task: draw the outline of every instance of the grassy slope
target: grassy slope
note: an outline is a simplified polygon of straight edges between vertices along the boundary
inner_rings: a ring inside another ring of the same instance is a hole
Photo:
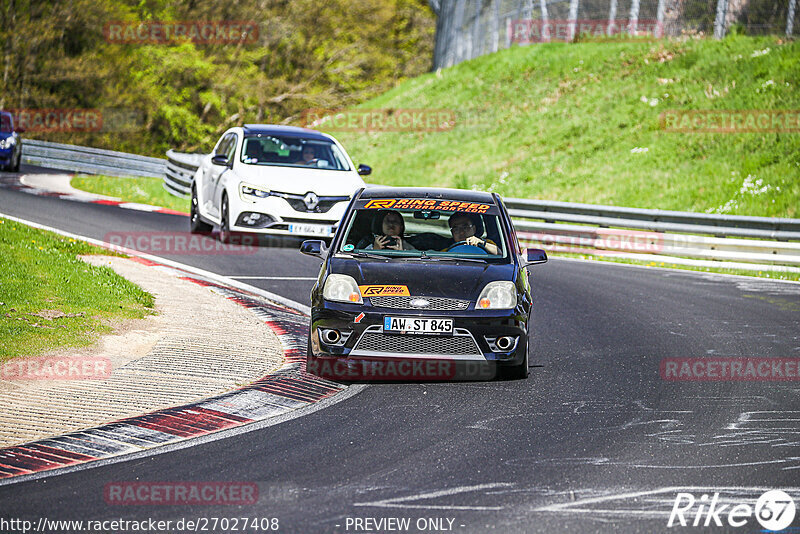
[[[77,175],[71,179],[71,185],[75,188],[94,193],[117,197],[127,202],[135,202],[165,207],[189,213],[189,200],[171,195],[163,187],[163,179],[142,177],[132,178],[124,178],[105,176],[83,175]]]
[[[800,109],[800,41],[782,43],[776,39],[733,36],[721,41],[700,40],[629,43],[556,43],[513,48],[407,81],[379,97],[361,105],[365,108],[441,108],[457,110],[460,119],[451,131],[420,133],[334,133],[355,160],[374,165],[373,182],[395,185],[435,185],[496,191],[506,196],[655,208],[800,218],[800,134],[708,134],[664,132],[659,128],[659,113],[673,109]],[[758,187],[745,187],[746,178],[749,182],[758,183]],[[766,189],[755,195],[753,189]]]
[[[78,241],[21,225],[12,221],[0,219],[0,341],[0,362],[15,356],[33,355],[62,346],[81,346],[90,344],[98,334],[110,331],[109,322],[120,319],[139,318],[152,311],[153,297],[109,268],[91,266],[75,257],[80,254],[109,254],[109,252]],[[58,312],[65,315],[57,318],[47,318],[53,316],[47,310]]]

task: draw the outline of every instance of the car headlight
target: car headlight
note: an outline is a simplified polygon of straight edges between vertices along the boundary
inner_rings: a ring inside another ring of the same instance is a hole
[[[363,300],[358,286],[354,278],[348,275],[336,274],[330,274],[326,279],[323,290],[323,299],[331,301],[346,302],[358,304],[363,304]]]
[[[13,147],[16,143],[16,141],[14,137],[8,137],[8,138],[0,140],[0,148],[5,149]]]
[[[260,198],[265,198],[270,196],[270,192],[265,190],[260,189],[246,184],[241,184],[240,187],[241,194],[244,196],[248,196]]]
[[[476,309],[512,309],[516,307],[517,301],[517,292],[514,283],[509,281],[494,281],[486,285],[478,298],[476,305]]]

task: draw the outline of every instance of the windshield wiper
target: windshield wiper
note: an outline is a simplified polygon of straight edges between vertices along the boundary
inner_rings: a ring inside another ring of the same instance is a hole
[[[365,252],[349,252],[346,253],[354,257],[368,258],[379,259],[391,259],[393,256],[377,254]]]
[[[423,254],[420,256],[408,257],[404,259],[420,259],[426,261],[458,261],[483,263],[487,263],[487,261],[482,259],[476,258],[467,258],[447,256],[430,256]]]

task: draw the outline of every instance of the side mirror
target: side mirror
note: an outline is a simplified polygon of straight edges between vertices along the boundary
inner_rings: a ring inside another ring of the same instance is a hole
[[[226,166],[228,163],[228,159],[226,155],[214,155],[211,160],[212,164],[220,166]]]
[[[358,172],[358,174],[363,176],[370,175],[372,171],[371,167],[367,165],[361,164],[359,164],[357,172]]]
[[[19,127],[14,130],[16,133],[21,134],[25,132],[25,129],[20,127]]]
[[[527,264],[538,264],[547,262],[548,259],[545,251],[541,249],[529,248],[526,251],[526,256]]]
[[[327,246],[325,245],[324,241],[320,240],[307,240],[302,242],[300,249],[300,252],[307,255],[314,256],[324,259],[328,252]]]

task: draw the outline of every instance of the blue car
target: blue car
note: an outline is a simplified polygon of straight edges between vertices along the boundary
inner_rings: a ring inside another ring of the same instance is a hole
[[[499,374],[514,378],[528,377],[528,333],[533,302],[527,267],[547,260],[544,250],[532,249],[522,254],[509,213],[497,194],[445,189],[372,187],[356,192],[329,247],[321,240],[304,241],[301,252],[323,259],[322,270],[311,294],[311,323],[308,342],[307,372],[339,380],[396,380],[489,379]]]
[[[19,135],[24,130],[14,128],[13,118],[11,114],[0,110],[0,169],[15,172],[19,171],[22,149],[22,141]]]

